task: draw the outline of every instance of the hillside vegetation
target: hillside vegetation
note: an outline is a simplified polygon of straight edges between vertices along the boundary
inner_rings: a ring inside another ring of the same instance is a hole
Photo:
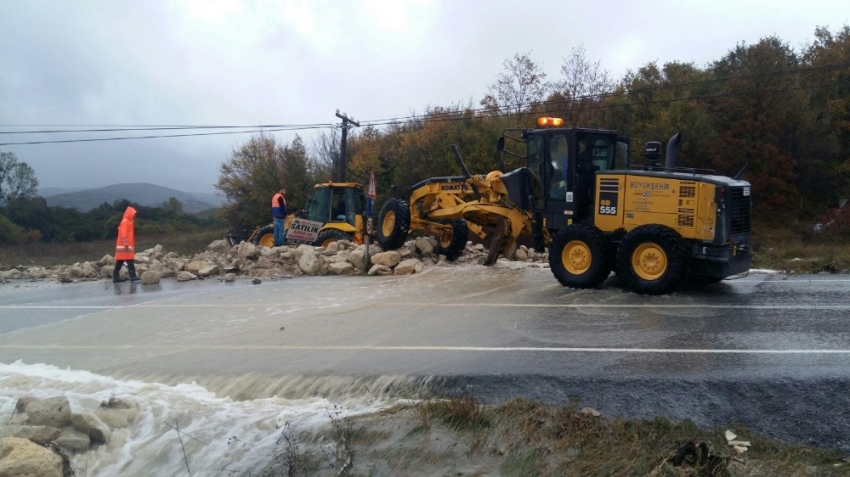
[[[221,201],[215,201],[215,197],[210,194],[199,195],[148,183],[124,183],[98,188],[57,194],[46,197],[47,206],[58,206],[75,209],[82,212],[86,212],[99,206],[104,203],[111,204],[119,200],[127,200],[133,203],[149,207],[157,207],[172,196],[182,203],[184,213],[194,213],[219,207]]]

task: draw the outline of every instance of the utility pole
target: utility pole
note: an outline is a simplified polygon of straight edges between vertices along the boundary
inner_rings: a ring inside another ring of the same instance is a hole
[[[340,175],[338,179],[339,182],[345,182],[346,177],[347,150],[346,150],[348,130],[354,127],[360,127],[359,123],[355,121],[353,117],[349,118],[346,113],[340,113],[339,108],[336,111],[336,116],[342,120],[341,126],[342,134],[340,150],[340,169],[339,171]]]

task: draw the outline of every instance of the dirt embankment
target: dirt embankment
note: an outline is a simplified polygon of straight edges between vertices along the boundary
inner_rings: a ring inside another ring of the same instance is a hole
[[[281,447],[264,477],[304,475],[423,476],[440,475],[463,476],[503,475],[508,476],[587,476],[592,475],[649,476],[850,476],[850,460],[840,452],[787,444],[763,438],[743,428],[704,430],[689,421],[673,422],[663,418],[648,420],[609,419],[590,408],[579,409],[576,402],[556,408],[524,400],[515,400],[496,407],[484,406],[470,398],[420,402],[398,406],[380,413],[344,419],[331,418],[331,427],[324,434],[296,437],[297,433],[287,428],[282,432]]]

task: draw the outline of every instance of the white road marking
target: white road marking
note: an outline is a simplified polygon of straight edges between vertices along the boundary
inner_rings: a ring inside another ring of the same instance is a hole
[[[78,306],[74,305],[52,305],[54,306],[46,305],[0,305],[0,309],[110,309],[121,308],[121,306],[86,306],[82,305]]]
[[[369,304],[373,306],[396,307],[473,307],[536,308],[593,309],[738,309],[761,310],[850,310],[850,304],[840,305],[756,305],[731,304],[726,305],[708,304],[601,304],[583,303],[579,304],[511,303],[433,303],[411,302],[383,302]],[[114,309],[147,308],[165,309],[172,308],[178,309],[189,308],[261,308],[288,307],[292,304],[280,303],[254,303],[188,304],[147,304],[112,306],[36,305],[0,305],[0,310],[52,309]]]
[[[806,309],[841,310],[850,310],[850,304],[844,305],[742,305],[738,304],[720,305],[696,304],[577,304],[526,304],[504,303],[428,303],[405,302],[375,304],[379,306],[411,306],[456,307],[495,307],[518,308],[555,308],[578,309],[751,309],[755,310],[766,309],[770,310],[779,309],[797,310]]]
[[[0,345],[0,349],[31,350],[157,350],[168,351],[342,351],[400,351],[423,352],[533,352],[556,353],[630,353],[653,354],[773,354],[777,355],[794,354],[805,354],[812,355],[823,354],[850,355],[850,349],[669,349],[647,348],[605,348],[583,347],[483,347],[461,346],[391,346],[345,345],[340,346],[326,345],[213,345],[196,346],[192,345],[168,346],[146,345],[51,345],[28,345],[8,344]]]

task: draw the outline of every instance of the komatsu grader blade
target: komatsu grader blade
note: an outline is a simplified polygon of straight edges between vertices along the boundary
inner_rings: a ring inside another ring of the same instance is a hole
[[[496,262],[502,249],[506,241],[510,240],[509,228],[506,219],[500,218],[496,227],[490,238],[490,247],[486,256],[479,259],[479,264],[487,266],[492,265]]]

